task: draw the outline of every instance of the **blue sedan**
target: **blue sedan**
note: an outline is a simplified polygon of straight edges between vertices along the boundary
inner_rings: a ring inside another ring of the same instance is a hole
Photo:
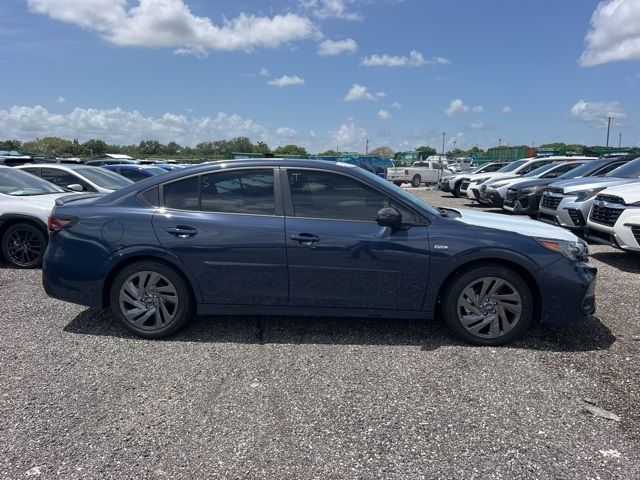
[[[154,166],[149,165],[127,164],[115,164],[111,165],[104,165],[102,168],[115,172],[134,182],[137,182],[156,175],[164,174],[167,170]]]
[[[369,172],[350,165],[309,160],[249,159],[200,166],[158,175],[102,197],[59,199],[49,221],[50,241],[44,260],[43,275],[46,292],[52,297],[93,307],[111,308],[116,318],[130,331],[147,338],[167,337],[186,325],[193,315],[232,314],[403,317],[432,319],[440,309],[450,329],[463,340],[477,345],[500,345],[520,337],[534,321],[552,323],[583,320],[595,311],[595,268],[588,263],[586,243],[565,230],[528,219],[464,210],[436,208]]]

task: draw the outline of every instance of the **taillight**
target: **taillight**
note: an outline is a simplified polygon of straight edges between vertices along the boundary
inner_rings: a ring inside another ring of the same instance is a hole
[[[60,217],[52,215],[48,219],[48,231],[49,235],[50,235],[63,229],[68,228],[75,224],[77,221],[77,219],[69,217]]]

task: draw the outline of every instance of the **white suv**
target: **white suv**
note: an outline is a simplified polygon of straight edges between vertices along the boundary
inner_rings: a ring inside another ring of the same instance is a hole
[[[587,236],[590,240],[609,245],[625,250],[640,252],[640,181],[629,184],[608,188],[598,194],[591,208],[587,222]]]
[[[40,266],[48,242],[47,221],[58,197],[69,195],[58,187],[33,175],[10,167],[0,166],[0,243],[2,255],[11,266],[19,268],[32,268]]]

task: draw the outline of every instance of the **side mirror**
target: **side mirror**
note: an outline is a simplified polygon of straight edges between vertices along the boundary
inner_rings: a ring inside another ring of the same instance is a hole
[[[84,192],[84,188],[82,185],[78,184],[71,184],[66,186],[67,189],[76,192]]]
[[[400,227],[402,223],[402,216],[400,212],[396,209],[392,207],[384,207],[378,211],[377,216],[377,222],[379,226],[390,227]]]

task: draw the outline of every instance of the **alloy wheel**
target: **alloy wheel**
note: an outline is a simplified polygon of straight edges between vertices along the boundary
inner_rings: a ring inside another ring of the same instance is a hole
[[[119,295],[119,305],[122,313],[128,322],[136,328],[149,331],[157,330],[170,325],[177,315],[179,302],[177,289],[165,276],[153,271],[142,271],[129,276],[121,285]]]
[[[6,252],[9,261],[18,266],[23,267],[28,267],[35,266],[39,261],[43,251],[44,245],[40,237],[34,232],[32,228],[20,228],[10,231],[6,240]]]
[[[513,285],[505,280],[495,277],[483,277],[468,284],[460,293],[457,304],[457,312],[460,323],[472,335],[482,338],[493,339],[501,336],[512,330],[520,319],[523,308],[521,295]]]

